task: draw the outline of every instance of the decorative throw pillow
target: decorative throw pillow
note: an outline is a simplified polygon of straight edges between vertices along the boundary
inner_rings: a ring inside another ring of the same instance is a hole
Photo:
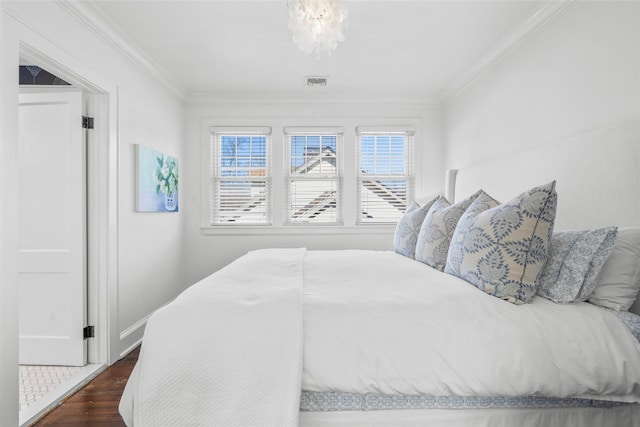
[[[447,270],[489,294],[516,304],[528,303],[533,299],[540,276],[548,255],[548,248],[554,224],[557,201],[555,181],[546,185],[534,188],[506,203],[483,211],[473,216],[469,215],[456,233],[464,233],[462,242],[457,241],[456,245],[461,245],[461,254],[453,255],[448,261],[450,265]]]
[[[622,321],[629,331],[633,334],[636,339],[640,342],[640,316],[630,312],[624,311],[613,311],[617,318]]]
[[[428,211],[437,199],[437,197],[428,202],[422,207],[414,201],[399,220],[396,227],[394,237],[394,248],[395,252],[410,258],[414,258],[417,239],[423,221]]]
[[[473,243],[477,237],[482,237],[477,233],[478,229],[471,229],[468,225],[468,221],[473,221],[479,213],[500,205],[501,204],[483,191],[473,202],[462,215],[457,225],[453,235],[449,249],[445,268],[445,272],[459,277],[459,269],[464,252],[465,242],[467,249],[473,250]]]
[[[465,199],[453,205],[452,205],[443,197],[439,197],[435,202],[427,214],[421,227],[416,247],[415,259],[431,266],[443,272],[446,263],[450,242],[459,219],[465,211],[477,197],[481,194],[482,190],[479,191]]]
[[[588,298],[588,302],[615,310],[624,311],[628,310],[636,299],[640,286],[640,228],[620,228],[614,245],[610,255],[604,264],[597,279],[597,283],[593,292]]]
[[[598,275],[603,265],[610,254],[617,235],[617,226],[590,230],[562,231],[553,233],[549,249],[549,255],[541,276],[537,294],[557,303],[573,303],[585,301],[595,288]]]

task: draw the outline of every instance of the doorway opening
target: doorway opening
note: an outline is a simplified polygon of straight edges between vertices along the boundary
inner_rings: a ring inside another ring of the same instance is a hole
[[[20,426],[26,426],[40,418],[65,398],[83,386],[115,360],[112,347],[115,317],[110,303],[115,285],[115,244],[117,237],[114,182],[117,153],[113,143],[115,90],[101,87],[85,77],[25,44],[21,44],[19,70],[21,74],[29,73],[30,83],[21,80],[19,110],[20,170],[19,280]]]

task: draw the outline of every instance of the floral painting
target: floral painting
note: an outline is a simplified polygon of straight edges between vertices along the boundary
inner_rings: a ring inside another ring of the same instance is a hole
[[[178,191],[179,185],[178,160],[174,157],[162,153],[142,145],[136,145],[137,165],[137,187],[136,210],[140,212],[178,212]]]

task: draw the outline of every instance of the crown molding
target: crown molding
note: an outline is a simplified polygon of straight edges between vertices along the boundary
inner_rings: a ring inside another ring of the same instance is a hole
[[[54,3],[100,38],[144,72],[163,85],[183,102],[186,98],[186,91],[177,81],[174,77],[148,56],[144,52],[142,48],[138,45],[115,23],[109,18],[91,1],[54,0]]]
[[[549,24],[556,18],[563,14],[575,0],[549,0],[532,15],[505,35],[483,58],[453,81],[447,88],[440,92],[440,97],[444,105],[460,94],[477,79],[483,74],[499,62],[509,53]]]
[[[446,104],[459,95],[477,79],[500,61],[519,45],[531,37],[567,10],[575,0],[549,0],[527,19],[509,32],[479,61],[458,77],[447,87],[437,95],[419,99],[398,98],[394,99],[361,97],[332,97],[311,99],[307,97],[270,96],[266,95],[261,96],[224,93],[187,93],[184,87],[169,73],[152,59],[114,22],[108,17],[91,1],[53,0],[57,5],[143,71],[167,88],[183,102],[191,104],[210,103],[292,103],[308,102],[323,103],[366,103],[436,105]]]
[[[441,98],[436,96],[424,97],[377,97],[353,95],[333,96],[313,96],[293,95],[289,96],[280,94],[276,95],[267,95],[269,94],[258,95],[242,93],[189,93],[185,98],[185,103],[190,104],[263,104],[267,103],[286,104],[306,104],[310,103],[315,104],[384,104],[407,105],[430,106],[441,105]]]

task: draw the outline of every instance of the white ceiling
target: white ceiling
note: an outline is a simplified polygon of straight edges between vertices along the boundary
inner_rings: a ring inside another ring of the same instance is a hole
[[[294,45],[288,27],[288,13],[286,0],[258,1],[172,1],[94,1],[102,16],[149,60],[171,76],[187,99],[202,94],[214,97],[302,98],[317,97],[355,99],[433,100],[485,57],[510,34],[538,12],[546,2],[540,1],[451,1],[377,1],[353,0],[348,3],[349,14],[346,38],[330,56],[318,58],[304,54]],[[304,76],[330,76],[329,85],[323,88],[309,88],[304,85]]]

